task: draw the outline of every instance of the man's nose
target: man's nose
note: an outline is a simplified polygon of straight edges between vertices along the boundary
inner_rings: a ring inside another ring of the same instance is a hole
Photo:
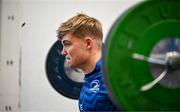
[[[67,51],[63,48],[61,54],[65,56],[67,55]]]

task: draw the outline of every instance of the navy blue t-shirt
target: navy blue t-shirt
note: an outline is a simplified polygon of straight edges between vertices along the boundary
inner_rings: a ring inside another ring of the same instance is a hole
[[[102,76],[103,75],[101,70],[102,62],[100,59],[96,64],[96,66],[94,70],[90,74],[86,74],[84,79],[85,81],[82,88],[79,99],[79,108],[80,112],[93,111],[118,111],[119,109],[113,104],[108,95],[108,93],[105,87],[105,85],[103,81]]]

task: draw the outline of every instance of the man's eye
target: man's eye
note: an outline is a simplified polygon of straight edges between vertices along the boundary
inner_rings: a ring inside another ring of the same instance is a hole
[[[66,43],[65,42],[64,46],[67,47],[71,45],[72,44]]]

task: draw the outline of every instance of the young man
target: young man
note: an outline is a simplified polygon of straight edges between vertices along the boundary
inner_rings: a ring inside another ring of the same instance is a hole
[[[108,93],[106,89],[105,90],[105,85],[102,78],[102,74],[103,76],[101,69],[102,63],[101,59],[102,41],[103,38],[102,27],[101,23],[96,19],[92,17],[88,16],[84,14],[77,14],[77,15],[71,18],[65,22],[61,24],[57,31],[58,35],[57,37],[61,42],[63,46],[62,55],[66,56],[65,57],[65,62],[66,66],[73,68],[78,68],[83,70],[85,74],[85,78],[84,79],[85,81],[82,88],[79,99],[79,107],[80,111],[84,112],[85,111],[117,111],[119,110],[112,102],[108,96]]]

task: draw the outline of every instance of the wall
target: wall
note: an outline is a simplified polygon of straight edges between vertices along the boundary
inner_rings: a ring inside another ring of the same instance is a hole
[[[1,112],[12,111],[19,111],[19,107],[20,101],[19,96],[20,98],[20,88],[19,84],[20,78],[19,73],[20,75],[20,65],[19,61],[20,57],[20,28],[19,24],[20,16],[20,2],[17,0],[2,0],[1,3],[1,26],[0,35],[1,39],[0,44],[0,55],[1,59],[0,66],[1,70],[0,71],[0,110]]]

